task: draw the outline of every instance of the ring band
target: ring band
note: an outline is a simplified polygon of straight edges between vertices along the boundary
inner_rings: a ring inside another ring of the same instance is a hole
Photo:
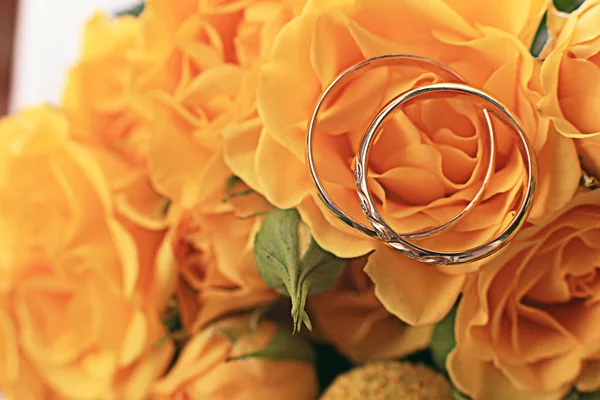
[[[491,255],[507,244],[526,220],[529,214],[533,200],[537,177],[537,166],[534,152],[525,134],[515,118],[507,108],[494,98],[479,90],[464,84],[456,83],[441,83],[428,85],[410,90],[397,97],[386,105],[374,119],[364,135],[356,159],[356,168],[355,179],[362,209],[371,224],[378,234],[379,238],[408,257],[427,263],[442,265],[459,264],[476,261]],[[407,242],[405,237],[395,232],[383,219],[375,206],[367,181],[369,154],[372,144],[381,125],[388,116],[397,108],[412,100],[427,94],[440,93],[451,93],[475,96],[482,102],[487,104],[484,108],[492,108],[492,113],[516,132],[520,140],[520,150],[528,173],[522,200],[519,208],[509,225],[493,239],[483,245],[459,252],[440,252],[428,250]]]
[[[331,198],[326,191],[317,173],[313,153],[313,138],[316,128],[318,115],[325,101],[336,87],[347,82],[359,71],[363,72],[382,67],[397,67],[401,66],[418,67],[433,72],[449,82],[466,83],[464,79],[445,65],[427,58],[402,54],[391,54],[368,59],[348,69],[337,77],[327,88],[320,97],[316,105],[308,127],[307,140],[307,159],[311,175],[322,201],[337,218],[349,226],[360,231],[370,237],[380,237],[381,232],[377,230],[367,226],[346,214]],[[490,118],[485,108],[484,115],[486,119],[489,135],[489,143],[488,147],[489,159],[487,169],[480,188],[471,201],[463,210],[448,222],[426,230],[407,234],[396,235],[404,239],[419,239],[432,236],[455,225],[460,219],[468,215],[482,200],[486,187],[490,180],[495,168],[495,138]]]

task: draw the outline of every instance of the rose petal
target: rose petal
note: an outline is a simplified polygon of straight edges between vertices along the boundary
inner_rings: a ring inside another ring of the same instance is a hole
[[[314,185],[308,171],[308,166],[275,140],[267,133],[263,131],[260,137],[257,149],[255,164],[259,183],[263,189],[266,198],[275,206],[283,209],[297,206],[313,189]],[[284,164],[280,161],[285,160]]]
[[[338,220],[335,225],[326,218],[336,219],[330,216],[331,212],[323,206],[320,205],[321,200],[317,198],[307,198],[298,206],[298,210],[302,218],[310,228],[312,235],[322,248],[342,258],[351,258],[361,256],[372,250],[374,243],[365,236],[358,233]]]
[[[534,36],[537,28],[547,8],[547,0],[513,0],[508,2],[500,0],[496,0],[478,3],[472,3],[467,0],[446,0],[446,3],[455,10],[466,20],[474,24],[492,26],[518,37],[525,45],[529,47]]]
[[[299,122],[304,121],[311,115],[315,100],[321,91],[321,86],[313,70],[309,57],[311,46],[311,36],[307,33],[314,28],[314,20],[307,17],[292,20],[279,32],[278,39],[274,45],[271,61],[262,66],[257,91],[257,106],[266,128],[273,136],[275,140],[291,151],[297,151],[304,148],[304,138],[305,134],[292,127]]]
[[[227,165],[231,168],[233,173],[255,190],[261,191],[261,187],[259,183],[255,163],[256,154],[263,127],[260,119],[256,118],[242,123],[230,126],[223,131],[224,139],[224,152]]]
[[[573,141],[560,135],[552,129],[549,133],[547,141],[541,153],[538,157],[538,164],[539,174],[535,201],[530,215],[532,219],[540,219],[548,216],[564,207],[573,197],[579,185],[580,175],[579,161]]]
[[[586,392],[594,392],[600,390],[600,361],[596,360],[586,363],[581,374],[578,379],[576,387],[579,391]]]
[[[459,345],[449,354],[447,364],[451,380],[461,392],[466,394],[476,399],[497,400],[513,399],[518,400],[560,400],[567,394],[570,389],[568,385],[554,391],[546,393],[538,393],[531,391],[527,391],[514,386],[491,362],[480,361],[468,348],[464,348]]]
[[[453,306],[459,294],[465,279],[465,276],[452,276],[441,273],[434,266],[411,260],[396,250],[381,246],[370,256],[365,271],[375,283],[375,293],[387,310],[408,324],[418,326],[439,322]],[[415,282],[426,283],[427,289],[415,284]]]

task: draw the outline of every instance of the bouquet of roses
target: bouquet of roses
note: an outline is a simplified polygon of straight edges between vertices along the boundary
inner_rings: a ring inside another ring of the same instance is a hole
[[[86,26],[80,59],[70,72],[61,104],[31,107],[0,121],[0,390],[10,399],[265,399],[402,399],[547,400],[600,398],[600,328],[600,192],[596,178],[600,172],[600,0],[588,0],[576,10],[559,10],[548,0],[148,0],[140,16],[95,14]],[[482,107],[451,96],[410,103],[386,120],[373,143],[367,178],[356,160],[372,117],[399,94],[445,82],[441,69],[498,103],[524,135],[529,164],[519,152],[518,136],[507,126],[482,117]],[[449,220],[453,225],[413,242],[443,254],[481,246],[517,219],[520,226],[495,251],[464,263],[439,263],[439,258],[413,257],[389,238],[369,215],[353,181],[361,179],[370,185],[371,201],[397,232],[431,232]],[[315,181],[307,160],[307,133],[319,98],[341,73],[367,60],[399,54],[425,58],[437,71],[410,67],[362,72],[324,102],[310,153],[329,196],[364,227],[335,216]],[[370,221],[378,234],[364,235]]]

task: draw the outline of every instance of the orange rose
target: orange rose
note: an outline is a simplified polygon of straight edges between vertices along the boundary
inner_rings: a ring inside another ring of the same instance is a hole
[[[164,372],[171,358],[171,346],[152,347],[154,343],[165,334],[151,302],[146,300],[139,289],[142,279],[153,267],[143,254],[151,249],[138,250],[135,237],[116,219],[109,186],[86,146],[70,140],[67,120],[60,112],[40,107],[0,121],[0,243],[1,248],[0,333],[2,346],[0,368],[0,386],[11,399],[77,399],[110,398],[144,399],[153,380]]]
[[[151,128],[147,157],[151,179],[158,192],[174,203],[192,206],[199,202],[203,193],[211,193],[215,184],[223,185],[229,175],[227,169],[219,163],[219,151],[220,141],[216,133],[227,119],[226,115],[233,102],[236,84],[241,74],[236,66],[226,64],[220,33],[197,13],[198,2],[186,1],[173,2],[161,0],[148,1],[140,19],[142,39],[144,46],[137,56],[141,71],[138,78],[143,89],[137,101],[139,105],[147,110],[147,123]]]
[[[151,128],[148,122],[147,107],[142,101],[143,82],[140,78],[145,67],[138,59],[143,48],[142,23],[132,16],[124,16],[111,21],[105,14],[96,14],[86,25],[81,58],[69,74],[63,101],[65,111],[70,121],[72,134],[75,139],[94,146],[94,155],[109,178],[118,210],[133,222],[154,230],[163,228],[162,216],[165,200],[157,194],[150,182],[147,169],[147,154],[150,143]]]
[[[254,307],[274,299],[277,295],[267,287],[258,275],[253,255],[253,240],[263,218],[250,214],[267,211],[271,206],[260,196],[235,197],[224,204],[226,182],[233,174],[224,161],[222,131],[236,121],[246,119],[248,115],[256,117],[255,86],[250,86],[257,64],[269,50],[272,37],[290,16],[291,9],[284,7],[285,1],[222,2],[217,5],[207,2],[168,2],[157,0],[148,3],[144,16],[148,46],[147,58],[154,60],[156,67],[147,77],[148,86],[154,87],[152,108],[154,135],[150,153],[150,165],[152,178],[160,192],[172,200],[169,219],[176,228],[169,236],[174,253],[174,263],[182,274],[177,291],[185,327],[192,331],[223,315]],[[252,204],[237,204],[248,200]]]
[[[468,0],[444,0],[444,2],[457,12],[466,20],[475,25],[481,25],[495,28],[511,34],[517,37],[525,44],[527,48],[530,48],[538,28],[540,22],[544,14],[552,3],[552,0],[534,0],[518,1],[507,3],[502,0],[495,0],[477,3],[472,2]]]
[[[490,4],[455,1],[401,2],[389,0],[376,1],[309,1],[299,17],[292,20],[278,34],[270,59],[261,69],[258,87],[258,110],[264,124],[249,123],[224,134],[243,139],[226,158],[234,171],[279,208],[297,207],[316,239],[323,248],[341,257],[357,257],[377,248],[365,268],[375,283],[378,297],[388,309],[407,322],[428,324],[439,319],[451,308],[465,277],[442,274],[435,267],[419,265],[396,252],[379,245],[339,222],[319,200],[305,161],[306,124],[319,95],[340,72],[358,62],[374,56],[392,53],[408,53],[435,59],[453,68],[471,84],[493,95],[514,111],[532,143],[539,160],[539,188],[531,218],[540,219],[547,213],[560,208],[570,200],[578,185],[580,174],[574,143],[549,128],[549,123],[538,115],[535,105],[541,97],[539,66],[519,37],[527,43],[533,20],[539,20],[545,9],[545,1],[503,2],[502,15]],[[384,126],[384,133],[373,148],[371,183],[377,203],[385,218],[400,232],[414,232],[446,222],[467,204],[480,185],[479,171],[485,167],[477,143],[478,134],[485,134],[479,111],[450,100],[422,101],[399,113]],[[395,74],[368,74],[356,79],[347,91],[323,113],[321,128],[315,136],[316,161],[330,194],[341,207],[356,218],[363,218],[353,181],[353,159],[370,117],[386,100],[424,80],[435,80],[430,72],[405,69]],[[440,250],[468,248],[481,243],[499,231],[521,188],[524,170],[515,150],[515,135],[499,123],[495,126],[498,136],[497,169],[482,205],[453,231],[423,242],[424,246]],[[432,282],[438,291],[425,294],[418,282]]]
[[[177,292],[179,310],[183,324],[187,331],[192,332],[221,317],[260,306],[271,302],[277,298],[277,293],[268,288],[258,273],[253,254],[254,238],[260,228],[263,219],[261,215],[272,207],[259,195],[247,193],[248,187],[242,184],[237,184],[232,188],[233,192],[227,202],[226,209],[219,212],[203,212],[195,210],[185,211],[173,235],[172,243],[175,263],[180,274]],[[221,199],[227,196],[223,193]]]
[[[176,29],[170,35],[154,42],[148,37],[149,53],[156,52],[156,69],[149,78],[148,85],[154,88],[149,94],[153,100],[150,110],[153,117],[153,138],[149,152],[149,160],[152,179],[159,191],[174,203],[186,208],[201,204],[209,197],[220,191],[231,174],[222,159],[222,142],[220,132],[231,121],[243,75],[239,66],[227,62],[223,47],[224,43],[218,31],[196,12],[191,12],[176,25]],[[147,14],[147,25],[152,28],[152,33],[162,32],[169,21],[176,16],[185,3],[175,5],[170,2],[168,8],[162,9],[162,1],[148,3]],[[156,22],[150,19],[156,13]]]
[[[268,400],[288,399],[293,400],[315,400],[318,393],[318,383],[313,365],[307,362],[282,359],[277,360],[259,357],[227,361],[231,358],[245,355],[265,349],[276,333],[278,327],[271,322],[261,321],[256,328],[250,327],[248,319],[244,317],[237,317],[222,321],[209,327],[190,340],[185,346],[178,360],[169,374],[154,385],[153,398],[159,400],[176,399],[249,400],[261,399]]]
[[[542,74],[546,95],[539,105],[541,114],[552,121],[559,132],[567,137],[576,139],[578,151],[582,158],[584,168],[596,177],[600,177],[600,120],[597,116],[597,109],[600,104],[595,84],[600,78],[600,34],[597,27],[600,22],[600,0],[588,0],[568,18],[556,40],[556,45],[543,63]]]
[[[286,23],[294,16],[299,14],[306,0],[266,0],[254,1],[243,10],[242,18],[238,26],[234,40],[237,59],[240,64],[246,66],[250,66],[258,62],[266,60],[271,53],[274,40],[277,34]]]
[[[368,257],[362,257],[349,261],[344,271],[333,287],[324,293],[310,297],[308,301],[308,311],[316,334],[322,339],[332,344],[341,352],[357,363],[380,359],[398,358],[428,347],[433,330],[433,326],[410,327],[386,311],[375,295],[372,281],[363,271]]]
[[[100,165],[111,186],[115,207],[121,216],[120,220],[130,230],[135,230],[135,238],[142,255],[149,263],[155,260],[157,247],[164,237],[166,200],[155,191],[148,174],[147,155],[152,133],[147,112],[148,104],[144,104],[145,82],[142,78],[147,65],[140,60],[140,54],[144,48],[143,37],[143,23],[138,19],[126,15],[111,21],[105,14],[97,14],[87,23],[81,59],[69,74],[63,101],[65,112],[69,120],[71,135],[75,140],[90,145],[89,152]],[[156,266],[154,271],[140,278],[146,296],[154,298],[158,307],[163,308],[172,291],[173,272],[166,263],[162,262]]]
[[[152,95],[155,100],[153,110],[154,139],[150,151],[150,164],[153,180],[160,192],[184,207],[201,205],[215,193],[220,191],[231,173],[223,159],[223,143],[221,132],[234,122],[246,120],[248,116],[256,113],[255,95],[256,87],[248,87],[247,81],[252,80],[252,66],[269,52],[273,38],[285,21],[291,18],[292,8],[285,6],[289,1],[247,1],[176,3],[157,0],[148,3],[144,16],[149,47],[147,57],[155,59],[155,70],[147,77],[149,85],[155,88]],[[205,204],[208,210],[216,204]]]
[[[514,399],[560,399],[575,384],[580,391],[594,391],[600,389],[600,328],[597,324],[600,316],[600,276],[599,272],[600,240],[600,190],[578,195],[555,219],[545,226],[527,228],[520,233],[515,242],[482,269],[465,290],[456,318],[456,347],[451,354],[447,363],[450,375],[456,386],[475,400]]]
[[[244,54],[240,53],[239,45],[243,47],[249,44],[261,54],[265,49],[255,48],[256,44],[265,44],[270,48],[270,44],[265,41],[266,37],[255,36],[261,29],[253,29],[267,21],[276,21],[280,15],[282,8],[298,14],[307,0],[182,0],[175,3],[168,0],[148,0],[142,18],[147,22],[145,36],[150,46],[149,50],[152,55],[161,58],[173,58],[174,53],[182,51],[183,58],[193,50],[202,51],[202,57],[196,57],[196,62],[214,61],[214,53],[206,51],[201,44],[204,40],[199,35],[194,38],[194,34],[199,32],[198,27],[205,24],[210,26],[219,37],[218,41],[212,43],[217,45],[218,52],[224,61],[236,64],[244,64]],[[189,39],[196,42],[197,46],[189,46]],[[251,39],[251,43],[245,40]]]
[[[281,29],[293,16],[298,15],[306,0],[273,0],[269,1],[259,1],[245,9],[234,40],[236,47],[236,56],[246,68],[239,95],[236,117],[223,131],[224,145],[224,154],[227,165],[232,171],[252,188],[262,193],[266,192],[259,180],[259,176],[269,172],[264,170],[271,167],[256,163],[254,153],[263,149],[268,152],[277,152],[276,148],[270,147],[264,148],[261,138],[267,134],[263,132],[263,124],[258,112],[256,102],[256,95],[260,68],[263,62],[268,59],[271,53],[275,39]],[[294,182],[292,178],[291,182],[279,181],[277,185],[286,185]]]

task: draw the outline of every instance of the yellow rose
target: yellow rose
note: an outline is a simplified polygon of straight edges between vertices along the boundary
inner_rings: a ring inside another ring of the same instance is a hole
[[[236,35],[234,38],[237,60],[241,65],[250,66],[257,62],[263,61],[268,58],[272,50],[274,40],[277,34],[284,25],[294,16],[299,14],[306,0],[268,0],[256,1],[244,8],[241,20],[236,31]]]
[[[453,68],[471,84],[495,96],[516,114],[533,145],[539,161],[538,193],[531,216],[536,220],[566,204],[574,194],[580,178],[580,170],[573,142],[550,129],[549,123],[538,115],[535,105],[541,97],[539,66],[524,44],[530,36],[531,22],[539,19],[545,9],[545,1],[503,2],[502,11],[486,2],[448,1],[406,2],[392,1],[327,0],[308,2],[301,15],[290,22],[278,33],[271,56],[260,70],[257,105],[264,125],[253,122],[224,133],[226,137],[243,138],[227,154],[228,165],[278,208],[297,207],[316,239],[323,248],[341,257],[357,257],[376,249],[365,268],[376,285],[376,293],[387,308],[406,322],[428,324],[439,319],[451,308],[465,277],[442,274],[435,267],[419,265],[396,252],[379,245],[341,223],[327,210],[318,197],[305,160],[306,128],[318,96],[341,71],[367,58],[389,53],[406,53],[432,58]],[[476,139],[486,128],[481,123],[481,112],[450,100],[422,101],[389,120],[373,150],[370,184],[384,217],[400,232],[414,232],[444,223],[456,215],[473,196],[480,184],[479,172],[484,167]],[[368,74],[355,80],[347,91],[355,96],[342,95],[323,114],[321,128],[315,136],[315,158],[325,184],[333,199],[347,212],[359,219],[363,218],[353,181],[353,157],[372,113],[388,99],[418,82],[435,79],[430,72],[406,69],[394,74]],[[423,242],[424,246],[441,250],[468,248],[482,243],[500,230],[521,188],[524,170],[516,151],[514,134],[500,124],[495,124],[498,140],[497,169],[482,205],[453,231]],[[423,294],[420,282],[431,282],[438,290]],[[459,273],[466,269],[452,268]]]
[[[155,384],[153,394],[156,400],[178,399],[245,400],[263,399],[268,400],[313,400],[317,398],[318,384],[314,368],[310,363],[285,359],[275,360],[259,357],[227,361],[231,358],[245,355],[264,349],[276,334],[277,326],[269,321],[261,321],[256,328],[251,328],[247,317],[236,317],[222,321],[207,328],[191,339],[185,346],[175,365],[165,378]]]
[[[154,59],[155,67],[147,76],[148,85],[153,88],[154,106],[150,109],[153,116],[154,138],[150,151],[150,167],[153,180],[161,193],[186,208],[206,203],[206,199],[220,190],[231,173],[223,159],[222,131],[235,122],[243,121],[256,114],[255,87],[249,87],[247,81],[253,81],[254,64],[269,54],[273,38],[283,24],[291,17],[293,8],[287,3],[300,4],[296,1],[204,2],[180,2],[174,3],[157,0],[148,3],[143,17],[147,28],[146,40],[148,44],[147,57]],[[205,204],[208,209],[216,204]]]
[[[268,210],[271,206],[260,196],[235,197],[223,204],[226,183],[233,173],[224,161],[222,131],[235,121],[244,120],[249,116],[256,118],[255,85],[250,87],[256,69],[254,65],[269,51],[272,38],[292,12],[282,6],[287,1],[220,2],[218,7],[212,7],[210,2],[167,2],[158,0],[149,2],[143,16],[144,21],[148,63],[156,65],[145,77],[148,86],[153,88],[151,113],[153,117],[154,134],[149,156],[152,179],[159,191],[172,201],[169,220],[176,229],[168,235],[174,254],[173,262],[181,274],[177,291],[185,328],[192,331],[223,315],[254,307],[274,299],[277,295],[267,287],[258,275],[253,256],[253,240],[263,218],[251,214]],[[237,204],[249,200],[251,204]],[[238,54],[242,65],[237,64]]]
[[[172,90],[176,89],[178,83],[186,75],[179,75],[188,67],[206,67],[224,61],[235,62],[235,51],[232,39],[235,34],[235,28],[241,17],[240,9],[232,9],[228,11],[223,8],[217,13],[213,7],[207,7],[206,2],[195,0],[182,0],[175,2],[168,0],[147,0],[141,18],[144,22],[144,39],[148,45],[146,51],[147,61],[155,66],[153,81],[167,86]],[[200,70],[191,68],[185,72],[197,74]],[[169,76],[164,74],[167,69],[178,74]],[[210,30],[204,29],[210,25]]]
[[[239,47],[262,45],[270,46],[266,37],[259,37],[255,35],[262,29],[253,29],[268,21],[271,26],[281,15],[282,10],[289,10],[295,14],[299,13],[306,0],[182,0],[175,3],[168,0],[148,0],[142,17],[147,23],[145,36],[150,46],[150,51],[154,56],[165,57],[171,56],[176,49],[186,41],[190,39],[200,24],[208,24],[219,37],[216,43],[221,57],[227,62],[244,65],[245,54],[241,54]],[[195,50],[205,52],[195,61],[200,62],[213,59],[214,54],[209,54],[200,46],[187,46],[183,53]],[[257,48],[259,54],[265,50]],[[254,42],[249,44],[248,39]]]
[[[598,27],[600,20],[600,0],[588,0],[570,16],[556,39],[556,46],[544,61],[542,69],[542,77],[546,95],[539,105],[541,114],[552,121],[559,132],[568,138],[574,138],[585,169],[596,177],[600,177],[600,118],[596,117],[600,99],[595,83],[600,80],[600,34]]]
[[[118,210],[129,219],[150,229],[159,230],[163,228],[162,213],[165,203],[163,197],[157,194],[150,182],[147,169],[147,154],[150,143],[151,127],[148,122],[147,107],[142,101],[143,86],[142,73],[146,68],[138,59],[143,48],[142,23],[132,16],[125,16],[112,20],[104,14],[97,14],[86,24],[82,53],[78,62],[69,74],[63,100],[63,107],[70,121],[72,135],[77,140],[94,146],[93,155],[101,165],[115,194],[115,200]]]
[[[154,66],[146,77],[148,87],[153,89],[147,92],[152,101],[149,109],[152,116],[153,135],[149,151],[149,166],[152,179],[159,192],[167,197],[174,203],[183,207],[191,207],[200,204],[221,189],[231,174],[223,161],[221,151],[222,143],[220,132],[232,118],[243,74],[240,66],[227,62],[224,47],[224,42],[218,30],[199,14],[196,8],[190,9],[185,2],[152,1],[148,3],[144,13],[144,19],[147,32],[145,39],[148,44],[147,57],[153,59]]]
[[[234,185],[227,203],[221,211],[204,212],[193,209],[184,211],[172,237],[174,262],[180,275],[177,291],[179,310],[183,324],[188,332],[192,332],[221,317],[270,303],[277,298],[277,293],[268,288],[258,273],[253,254],[254,238],[260,228],[264,213],[272,207],[260,196],[247,192],[248,187],[241,183]],[[221,199],[226,198],[226,194],[222,193]]]
[[[236,114],[237,118],[229,123],[223,130],[224,148],[224,155],[227,165],[232,171],[252,188],[262,193],[267,192],[263,188],[259,176],[269,172],[264,170],[269,167],[256,162],[255,152],[265,151],[276,154],[277,150],[271,147],[263,148],[263,124],[258,112],[256,102],[256,95],[261,64],[268,59],[273,50],[273,44],[281,28],[302,10],[306,0],[271,0],[269,1],[259,1],[245,9],[234,40],[236,47],[237,58],[246,69],[240,89]],[[293,183],[293,179],[290,183],[282,181],[275,184],[282,185]]]
[[[269,54],[274,36],[285,22],[293,15],[298,15],[307,0],[201,0],[198,5],[197,12],[206,20],[216,27],[223,39],[225,52],[227,60],[242,65],[250,65],[257,56]]]
[[[402,357],[414,352],[429,347],[433,326],[410,327],[386,311],[375,295],[372,281],[363,270],[368,257],[361,257],[349,261],[342,274],[331,289],[308,299],[308,310],[314,330],[318,338],[332,344],[342,353],[356,363],[362,363],[374,360]]]
[[[552,3],[552,0],[536,0],[516,1],[508,3],[502,0],[495,0],[477,3],[466,0],[444,0],[444,2],[457,12],[466,20],[475,25],[481,25],[496,28],[509,33],[517,37],[529,48],[530,48],[538,28],[540,22],[544,14]]]
[[[599,300],[600,286],[599,263],[600,253],[600,190],[577,195],[567,208],[545,226],[527,228],[518,235],[516,241],[481,270],[478,277],[466,287],[457,314],[455,327],[457,344],[447,363],[451,377],[457,387],[475,400],[514,399],[560,399],[574,385],[583,392],[600,390],[600,306]]]
[[[143,255],[151,249],[138,250],[135,237],[115,217],[109,185],[90,154],[89,147],[69,139],[69,125],[62,113],[41,106],[0,121],[0,283],[0,386],[10,399],[86,399],[109,398],[144,399],[153,380],[163,373],[171,358],[172,346],[152,347],[165,334],[152,303],[146,299],[141,289],[143,277],[152,271],[151,262]]]

